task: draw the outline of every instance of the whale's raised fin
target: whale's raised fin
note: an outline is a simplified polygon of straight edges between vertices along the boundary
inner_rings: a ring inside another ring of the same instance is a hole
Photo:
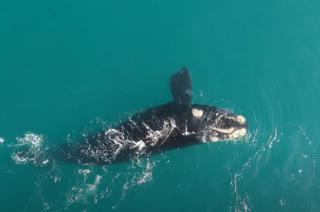
[[[171,76],[170,81],[171,93],[175,102],[181,105],[191,106],[192,102],[192,84],[190,74],[187,68],[183,67],[182,70],[175,74]]]

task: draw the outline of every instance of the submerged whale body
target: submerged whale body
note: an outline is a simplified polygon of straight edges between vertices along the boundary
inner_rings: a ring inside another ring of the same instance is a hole
[[[170,85],[173,101],[160,106],[150,108],[140,113],[135,114],[127,120],[112,128],[110,128],[87,137],[86,141],[83,141],[76,144],[69,144],[59,148],[59,153],[62,153],[66,160],[86,164],[90,163],[95,164],[103,164],[126,160],[139,156],[187,146],[204,142],[212,142],[239,139],[245,136],[247,132],[247,125],[246,120],[243,116],[234,114],[228,111],[207,105],[192,104],[192,85],[189,71],[185,67],[181,71],[170,77]]]

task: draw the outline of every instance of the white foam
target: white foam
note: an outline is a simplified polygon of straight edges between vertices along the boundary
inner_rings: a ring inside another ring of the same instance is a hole
[[[94,192],[95,190],[96,192],[97,187],[99,184],[102,177],[103,176],[97,175],[93,184],[89,184],[88,187],[88,191]]]
[[[145,169],[141,176],[137,179],[137,184],[139,185],[143,184],[152,180],[152,176],[153,174],[152,170],[153,168],[153,164],[149,162],[146,165]]]
[[[87,180],[88,176],[91,172],[89,169],[79,169],[78,172],[79,174],[83,175],[85,182]]]
[[[0,144],[5,142],[4,138],[0,137]]]
[[[17,154],[13,154],[12,157],[12,158],[16,163],[17,164],[21,164],[19,165],[24,164],[28,163],[28,158],[19,156],[18,152]]]
[[[87,185],[87,179],[88,181],[87,174],[91,174],[91,171],[87,169],[82,169],[78,170],[79,174],[83,176],[83,181],[78,182],[81,184],[72,186],[67,198],[67,203],[69,206],[74,203],[77,202],[89,202],[92,197],[93,197],[94,204],[95,203],[97,203],[99,198],[97,193],[98,191],[98,187],[102,178],[102,176],[100,175],[96,175],[93,183],[88,183]]]
[[[29,132],[24,134],[24,137],[17,137],[16,140],[17,140],[19,145],[23,145],[28,144],[32,146],[33,148],[37,148],[40,147],[41,144],[43,140],[43,135],[38,135],[33,133],[29,133]]]
[[[89,169],[80,169],[78,170],[79,174],[82,174],[86,176],[87,175],[91,172]]]
[[[18,137],[16,138],[17,142],[14,146],[15,151],[12,153],[11,157],[15,162],[17,164],[23,164],[32,163],[36,165],[43,166],[45,166],[49,164],[49,159],[45,157],[44,156],[42,147],[44,139],[44,136],[40,134],[35,134],[30,132],[26,132],[22,137]]]
[[[140,151],[146,146],[144,142],[141,140],[137,142],[136,142],[134,146],[131,148],[137,148],[138,150],[139,151]]]

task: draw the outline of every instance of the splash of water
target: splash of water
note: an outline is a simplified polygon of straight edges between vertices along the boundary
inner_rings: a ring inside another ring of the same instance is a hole
[[[45,153],[45,149],[43,145],[44,140],[44,136],[40,134],[36,134],[31,132],[27,132],[21,137],[17,137],[16,139],[17,143],[13,146],[14,150],[11,156],[12,160],[17,164],[26,164],[30,163],[34,165],[40,166],[44,166],[48,165],[49,161],[49,159]]]

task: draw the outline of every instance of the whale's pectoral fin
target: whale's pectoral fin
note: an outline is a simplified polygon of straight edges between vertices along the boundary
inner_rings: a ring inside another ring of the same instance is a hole
[[[173,98],[176,103],[185,105],[190,106],[192,103],[192,84],[190,74],[188,70],[184,67],[182,70],[175,74],[171,76],[170,83],[171,91]]]

